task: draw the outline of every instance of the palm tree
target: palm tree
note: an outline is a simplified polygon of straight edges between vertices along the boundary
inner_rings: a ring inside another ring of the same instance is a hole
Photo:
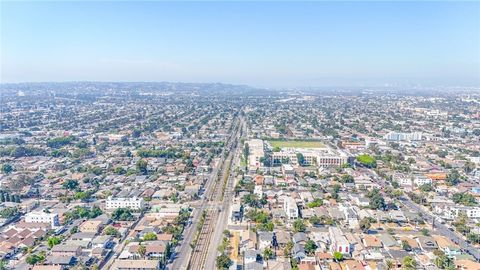
[[[264,260],[270,260],[268,259],[272,258],[273,254],[273,251],[269,248],[268,247],[264,250],[263,254]]]
[[[6,270],[7,269],[7,265],[5,261],[4,260],[0,260],[0,270]]]
[[[145,256],[146,252],[146,247],[144,245],[140,245],[138,249],[138,254],[143,258]]]
[[[390,270],[394,268],[394,262],[391,260],[386,260],[386,265],[388,270]]]
[[[416,268],[417,263],[412,257],[406,256],[403,260],[403,266],[402,266],[404,270],[415,270]]]

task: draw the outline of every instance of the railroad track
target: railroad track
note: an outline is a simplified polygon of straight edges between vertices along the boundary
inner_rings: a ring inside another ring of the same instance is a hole
[[[189,269],[203,269],[202,267],[206,259],[207,253],[203,250],[207,249],[211,239],[210,235],[212,234],[213,230],[213,225],[216,221],[216,216],[218,216],[217,211],[212,210],[208,210],[205,217],[205,221],[198,237],[197,243],[193,252],[190,263]]]
[[[215,177],[214,184],[212,191],[207,197],[211,207],[213,204],[215,207],[223,205],[224,194],[227,188],[231,186],[228,180],[231,176],[231,167],[233,160],[235,151],[233,151],[238,145],[237,141],[241,130],[240,122],[234,127],[234,135],[227,141],[226,148],[228,155],[225,159],[225,161],[222,165],[220,174]],[[218,220],[220,209],[216,208],[217,209],[208,209],[205,216],[205,220],[198,236],[188,267],[191,270],[199,270],[204,269],[205,264],[208,255],[209,247],[216,224]]]

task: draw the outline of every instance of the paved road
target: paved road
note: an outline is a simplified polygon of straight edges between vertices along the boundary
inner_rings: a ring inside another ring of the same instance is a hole
[[[120,254],[125,246],[127,242],[125,241],[127,237],[130,233],[130,230],[136,227],[139,221],[143,218],[144,214],[143,211],[139,216],[137,220],[131,225],[119,241],[119,244],[114,247],[114,248],[107,257],[101,265],[100,264],[98,268],[107,270],[110,269],[110,268],[114,261]]]
[[[468,243],[460,236],[455,232],[450,230],[449,228],[439,222],[435,222],[435,231],[440,234],[448,238],[452,241],[460,246],[462,250],[475,257],[476,261],[480,261],[480,250]],[[427,212],[418,205],[410,200],[407,196],[402,196],[400,199],[403,204],[409,208],[417,212],[422,214],[425,219],[432,222],[434,218],[438,221],[438,217],[434,216]]]
[[[230,165],[230,173],[224,195],[223,201],[220,206],[221,211],[219,215],[218,220],[213,233],[208,250],[208,253],[204,269],[216,269],[215,264],[215,260],[218,253],[217,249],[221,242],[223,238],[223,232],[227,227],[230,209],[230,205],[232,201],[232,197],[234,188],[235,168],[236,164],[239,164],[239,159],[242,152],[241,149],[240,143],[238,143],[234,155],[234,157]],[[245,126],[243,121],[241,118],[241,126],[243,131]],[[242,136],[240,133],[240,137]]]
[[[192,250],[190,243],[192,243],[195,232],[201,216],[204,210],[208,208],[208,203],[206,199],[211,192],[215,182],[215,178],[220,168],[224,162],[223,153],[222,158],[218,161],[215,167],[206,183],[206,187],[204,193],[204,197],[201,204],[194,208],[191,225],[186,228],[184,232],[183,237],[178,254],[174,261],[171,265],[167,266],[168,269],[187,269],[188,263],[189,262]]]
[[[462,236],[455,232],[450,230],[449,228],[439,222],[435,222],[435,231],[441,235],[446,237],[455,243],[459,245],[462,250],[471,255],[478,261],[480,261],[480,250],[465,241]],[[417,204],[412,201],[408,196],[401,196],[400,201],[408,208],[409,208],[415,212],[420,213],[425,219],[425,221],[429,221],[433,224],[434,217],[437,221],[439,218],[433,215],[425,210]],[[373,171],[371,171],[371,176],[382,188],[390,184],[380,177]]]
[[[180,249],[177,256],[174,261],[171,265],[167,266],[168,269],[187,269],[191,256],[193,250],[189,244],[192,243],[198,223],[202,214],[206,209],[211,208],[211,206],[208,202],[208,199],[214,190],[215,184],[215,180],[219,171],[222,167],[225,162],[226,158],[224,152],[230,147],[226,146],[222,151],[220,160],[218,161],[206,183],[204,194],[201,204],[195,208],[194,213],[192,219],[192,224],[186,228],[186,230],[183,235],[184,237],[181,243]],[[229,139],[234,140],[239,139],[233,136]]]

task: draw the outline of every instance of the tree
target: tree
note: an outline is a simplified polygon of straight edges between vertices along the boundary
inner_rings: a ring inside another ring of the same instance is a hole
[[[249,145],[246,143],[243,150],[243,153],[245,160],[248,160],[249,155],[250,151],[249,149]]]
[[[143,236],[143,240],[146,241],[152,241],[157,240],[157,234],[153,232],[149,232],[147,233]]]
[[[273,252],[270,248],[267,247],[267,249],[266,247],[263,253],[263,256],[264,260],[268,260],[272,258],[274,253]]]
[[[394,269],[394,264],[393,260],[386,260],[386,265],[388,270]]]
[[[141,133],[142,132],[138,129],[134,129],[132,133],[132,137],[135,138],[136,138],[140,137]]]
[[[443,150],[439,150],[435,152],[437,155],[438,156],[441,158],[445,158],[448,154],[448,151],[441,149]]]
[[[87,201],[90,197],[90,196],[89,192],[86,192],[80,191],[75,193],[74,197],[76,200]]]
[[[6,261],[2,259],[1,261],[0,259],[0,270],[7,270],[7,265]]]
[[[469,173],[473,171],[475,168],[475,164],[473,162],[469,161],[465,162],[463,169],[465,173]]]
[[[406,251],[411,251],[412,249],[408,242],[405,240],[404,239],[401,243],[402,245],[402,249],[404,249]]]
[[[445,181],[447,185],[452,186],[453,186],[457,185],[460,181],[460,176],[459,172],[455,169],[453,169],[447,176]]]
[[[132,214],[130,209],[126,208],[118,208],[114,210],[112,214],[112,219],[122,221],[126,221],[133,220],[134,218]]]
[[[477,202],[474,196],[468,193],[455,193],[452,197],[453,202],[467,206],[474,206],[478,203]]]
[[[364,154],[356,157],[356,160],[361,164],[367,167],[371,168],[375,168],[377,164],[375,158],[371,157],[370,155]]]
[[[381,210],[385,209],[385,201],[383,197],[379,194],[377,194],[370,198],[370,202],[369,203],[371,208],[374,209]]]
[[[371,227],[371,223],[370,218],[366,217],[362,219],[359,224],[360,229],[364,232],[367,232]]]
[[[91,218],[95,218],[103,214],[103,212],[100,208],[99,206],[96,205],[92,206],[92,207],[89,212],[89,217]]]
[[[306,252],[310,255],[314,254],[315,251],[317,247],[316,243],[312,240],[308,240],[305,245],[305,247],[304,247]]]
[[[140,244],[138,249],[138,253],[141,257],[142,258],[145,256],[146,252],[146,246]]]
[[[307,203],[307,207],[311,208],[318,207],[322,205],[323,205],[323,200],[319,198],[315,198],[314,201]]]
[[[429,236],[430,234],[428,229],[424,228],[422,228],[421,231],[422,235],[425,236]]]
[[[122,166],[118,166],[114,168],[114,173],[117,174],[121,175],[126,173],[126,171]]]
[[[136,164],[137,170],[143,174],[147,174],[147,172],[148,162],[146,160],[142,159],[140,159]]]
[[[118,230],[112,226],[110,226],[106,227],[103,231],[103,234],[117,237],[119,234]]]
[[[15,207],[7,207],[0,210],[0,217],[3,218],[8,219],[13,217],[17,215],[18,213],[18,209]],[[0,195],[2,195],[1,193]]]
[[[343,260],[343,254],[339,252],[335,251],[333,254],[333,257],[336,262],[339,262]]]
[[[302,219],[296,219],[293,224],[294,232],[305,232],[306,228],[306,227]]]
[[[292,241],[288,241],[285,246],[284,250],[284,254],[288,255],[292,253],[291,252],[294,246],[294,243]]]
[[[68,136],[64,137],[60,137],[54,138],[47,140],[47,146],[51,148],[59,148],[65,145],[67,145],[74,141],[75,137],[71,136]]]
[[[61,239],[57,237],[53,236],[51,237],[49,237],[47,241],[48,245],[48,246],[50,249],[54,246],[60,243],[61,241]]]
[[[232,262],[230,258],[226,254],[222,253],[222,254],[216,257],[216,263],[217,269],[228,269],[232,264]]]
[[[354,179],[353,176],[352,176],[348,174],[344,174],[346,175],[342,175],[342,177],[340,179],[341,182],[344,183],[354,183]]]
[[[246,217],[251,220],[257,223],[267,223],[270,219],[270,218],[268,214],[262,211],[259,211],[255,209],[256,210],[251,210],[247,212]]]
[[[437,267],[441,269],[455,269],[455,265],[452,259],[445,255],[441,255],[437,257],[434,262]]]
[[[243,197],[243,202],[251,207],[258,208],[262,207],[263,204],[262,203],[258,197],[258,195],[254,194],[248,194]],[[265,202],[266,204],[266,201]]]
[[[407,256],[403,258],[402,268],[406,270],[415,270],[417,265],[417,263],[412,257],[408,256]]]
[[[433,191],[433,187],[432,184],[424,184],[420,186],[419,189],[423,192],[429,192]]]
[[[303,154],[302,153],[298,153],[296,154],[297,160],[299,165],[302,166],[305,164],[305,159]]]
[[[45,256],[44,255],[40,253],[41,254],[37,254],[39,255],[34,254],[27,256],[26,260],[27,264],[34,265],[45,260]]]
[[[13,170],[13,166],[10,164],[6,163],[2,165],[1,170],[4,174],[10,174]]]
[[[463,234],[466,234],[470,232],[470,228],[467,225],[468,218],[466,214],[464,213],[460,213],[457,217],[457,219],[452,223],[455,227],[457,231]]]
[[[322,224],[322,220],[317,216],[314,216],[310,217],[309,221],[312,225],[316,226]]]
[[[26,260],[27,264],[34,265],[37,263],[38,263],[39,260],[37,255],[30,255],[28,256],[27,256]]]
[[[76,190],[79,185],[78,181],[76,180],[68,179],[70,180],[68,180],[63,183],[63,187],[70,190]]]
[[[70,234],[74,234],[78,232],[79,231],[78,226],[73,226],[70,230]]]
[[[90,171],[92,173],[98,176],[99,174],[100,176],[103,172],[103,169],[98,166],[95,166],[91,168]]]

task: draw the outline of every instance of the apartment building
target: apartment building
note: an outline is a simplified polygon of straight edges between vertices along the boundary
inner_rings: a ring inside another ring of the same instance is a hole
[[[407,175],[399,173],[393,176],[393,179],[397,182],[402,186],[413,186],[413,185],[417,186],[421,186],[427,184],[432,184],[432,179],[424,175],[419,174],[417,175]]]
[[[453,220],[458,217],[459,213],[463,213],[470,219],[480,219],[480,207],[462,206],[461,206],[454,204],[443,204],[439,203],[434,206],[434,211],[435,213],[440,215],[441,217],[449,220]]]
[[[257,139],[252,139],[247,142],[249,148],[249,152],[248,163],[250,167],[254,167],[258,168],[262,166],[263,166],[263,164],[261,160],[264,156],[265,155],[264,151],[264,147],[263,140]]]
[[[298,207],[294,199],[290,197],[285,197],[284,202],[284,210],[286,214],[289,219],[295,219],[299,217],[299,212]]]
[[[389,141],[418,141],[422,140],[422,135],[424,135],[420,132],[403,133],[399,132],[392,132],[394,131],[387,133],[384,138]]]
[[[342,230],[337,227],[329,227],[328,231],[331,242],[330,248],[332,252],[339,252],[345,254],[349,254],[351,251],[350,243],[347,239],[342,231]]]
[[[46,223],[50,224],[51,227],[54,228],[61,225],[60,224],[58,214],[53,213],[49,213],[42,211],[34,211],[27,213],[25,216],[25,222],[34,223]]]
[[[128,208],[134,210],[139,210],[144,208],[144,203],[145,205],[143,198],[139,198],[135,196],[130,198],[119,197],[115,198],[111,196],[107,198],[105,207],[107,210],[111,210],[119,208]]]

